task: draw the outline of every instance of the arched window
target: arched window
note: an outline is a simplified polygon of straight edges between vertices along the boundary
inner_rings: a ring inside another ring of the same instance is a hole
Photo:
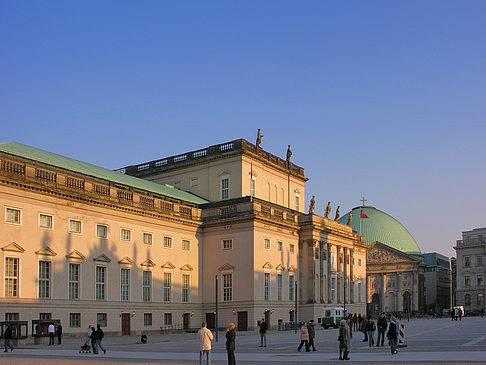
[[[478,293],[477,296],[477,305],[481,307],[484,307],[484,294],[480,293]]]
[[[465,297],[465,306],[471,306],[471,296],[470,294],[466,294]]]

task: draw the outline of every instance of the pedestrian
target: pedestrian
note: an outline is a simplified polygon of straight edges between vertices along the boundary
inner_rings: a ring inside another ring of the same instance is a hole
[[[300,344],[297,349],[299,353],[303,345],[305,345],[306,352],[308,352],[309,351],[308,346],[309,335],[306,323],[304,322],[301,328],[300,337],[301,341]]]
[[[200,342],[200,350],[199,365],[203,365],[203,358],[205,354],[206,356],[206,363],[207,365],[211,365],[211,341],[213,340],[213,336],[212,332],[208,329],[207,328],[207,324],[208,323],[204,322],[202,324],[202,328],[198,331]]]
[[[480,313],[482,319],[484,316],[484,308],[481,308]]]
[[[356,313],[354,313],[354,316],[352,318],[352,330],[355,331],[357,330],[358,318]]]
[[[94,332],[95,336],[96,344],[96,349],[101,348],[99,349],[103,350],[104,354],[106,354],[106,351],[102,344],[102,340],[104,337],[104,333],[100,326],[100,325],[98,322],[96,331]]]
[[[259,324],[258,324],[260,328],[259,329],[261,343],[259,347],[266,347],[267,344],[266,339],[267,325],[265,321],[266,320],[262,318],[262,319]]]
[[[313,351],[316,351],[315,344],[314,346],[315,331],[314,324],[314,320],[311,320],[308,325],[308,329],[309,339],[308,345],[306,350],[310,352],[311,346]]]
[[[385,334],[387,327],[387,321],[384,313],[381,313],[379,318],[377,322],[378,332],[377,342],[376,346],[378,347],[380,344],[380,337],[381,339],[381,345],[383,348],[384,344],[384,340]]]
[[[228,359],[228,365],[234,365],[236,364],[234,351],[235,351],[235,335],[236,337],[235,329],[235,325],[234,323],[230,323],[226,332],[226,347]]]
[[[8,352],[8,348],[10,348],[11,352],[13,351],[13,347],[10,343],[10,339],[12,338],[12,330],[9,324],[8,323],[5,325],[6,327],[3,334],[4,344],[5,349],[4,352]]]
[[[349,356],[351,340],[350,339],[350,330],[345,320],[344,319],[340,321],[339,328],[339,334],[338,338],[339,344],[339,359],[342,360],[350,360]]]
[[[55,328],[53,323],[49,324],[48,328],[49,342],[49,346],[52,345],[54,345],[54,340]]]
[[[363,318],[360,313],[358,316],[358,331],[362,331],[362,324]]]
[[[93,354],[97,354],[98,352],[97,346],[96,343],[96,331],[94,327],[95,326],[90,326],[88,330],[88,340],[86,340],[91,342],[91,345]]]
[[[371,315],[368,319],[367,325],[366,326],[366,330],[368,338],[369,347],[373,346],[374,344],[374,333],[376,329],[376,326],[374,320],[373,322]]]
[[[462,321],[463,312],[461,308],[459,308],[458,313],[459,321]]]
[[[59,346],[61,344],[62,336],[62,326],[60,322],[57,327],[57,336]]]
[[[362,342],[366,342],[368,341],[368,337],[366,329],[368,322],[368,318],[365,316],[363,316],[363,319],[361,329],[363,333],[363,338]]]
[[[390,323],[388,327],[387,337],[389,341],[390,345],[391,353],[393,355],[398,353],[397,349],[398,345],[398,325],[396,320],[394,316],[391,316],[390,321]]]

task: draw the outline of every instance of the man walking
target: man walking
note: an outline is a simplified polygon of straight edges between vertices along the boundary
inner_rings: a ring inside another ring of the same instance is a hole
[[[54,345],[54,340],[55,328],[53,323],[49,324],[48,328],[49,342],[49,346],[52,345]]]
[[[393,355],[398,353],[397,349],[398,345],[398,326],[396,320],[394,316],[391,316],[390,321],[388,328],[387,336],[389,340],[390,344],[391,354]]]
[[[8,348],[10,348],[11,351],[13,351],[13,347],[10,343],[10,339],[12,338],[12,329],[11,329],[9,324],[6,324],[6,327],[3,334],[4,342],[5,349],[4,352],[8,352]]]
[[[203,358],[205,354],[206,356],[206,363],[207,365],[211,365],[211,341],[213,340],[213,336],[212,332],[208,329],[207,328],[207,323],[203,321],[202,326],[202,327],[199,331],[200,346],[200,350],[199,365],[203,365]]]
[[[103,350],[104,354],[106,354],[106,351],[102,344],[102,340],[104,337],[104,333],[100,326],[99,322],[97,325],[97,328],[94,334],[95,335],[96,343],[96,349],[101,348],[99,349]]]
[[[381,345],[383,348],[384,344],[384,340],[385,334],[387,327],[387,322],[384,313],[381,313],[379,318],[377,322],[378,332],[378,334],[376,346],[379,347],[380,343],[380,336],[381,338]]]
[[[306,351],[310,351],[311,348],[311,346],[313,351],[316,351],[314,344],[315,333],[314,322],[315,321],[311,320],[308,325],[308,330],[309,340]]]
[[[259,347],[266,347],[267,344],[266,339],[267,325],[264,318],[263,320],[263,317],[259,324],[259,331],[260,335],[261,343]]]

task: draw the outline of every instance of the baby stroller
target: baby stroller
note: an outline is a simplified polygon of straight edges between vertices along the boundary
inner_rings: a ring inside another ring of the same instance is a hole
[[[79,353],[91,353],[91,339],[88,337],[84,344],[82,345],[80,350]]]

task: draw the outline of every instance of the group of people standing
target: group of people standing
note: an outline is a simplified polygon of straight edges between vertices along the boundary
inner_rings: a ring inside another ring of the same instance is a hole
[[[97,354],[99,353],[98,348],[101,349],[106,355],[106,351],[102,344],[102,340],[104,337],[104,333],[100,326],[100,324],[97,324],[97,328],[95,330],[94,326],[88,326],[88,330],[87,334],[86,343],[85,343],[87,347],[91,346],[92,348],[93,354]]]
[[[200,351],[199,364],[203,365],[204,358],[206,358],[206,364],[209,365],[211,364],[211,342],[213,339],[213,335],[211,331],[207,328],[207,323],[203,321],[201,328],[198,333],[200,341]],[[225,334],[226,340],[226,348],[228,361],[228,365],[236,365],[235,354],[234,355],[235,347],[235,339],[236,335],[234,323],[230,323],[227,329]]]

